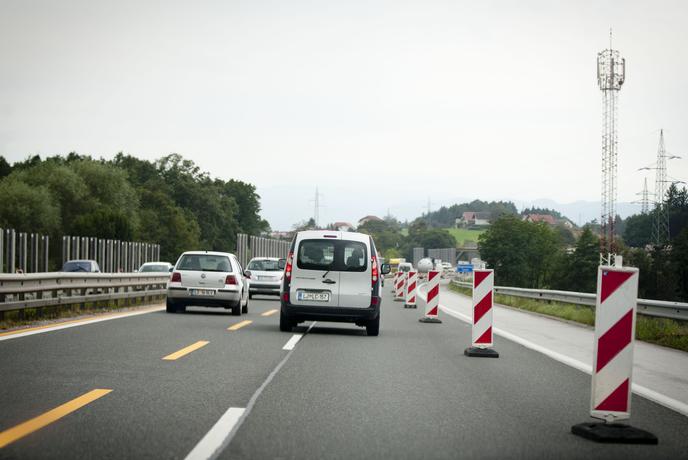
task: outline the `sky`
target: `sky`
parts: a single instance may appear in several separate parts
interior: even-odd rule
[[[669,175],[688,182],[688,58],[688,4],[684,1],[355,1],[119,1],[83,0],[61,1],[0,0],[0,153],[11,162],[36,154],[47,156],[72,152],[110,158],[120,151],[151,160],[173,152],[190,158],[215,177],[239,179],[255,184],[262,199],[263,215],[274,229],[288,229],[313,215],[316,185],[321,193],[320,223],[357,220],[368,213],[412,219],[428,209],[476,198],[512,200],[521,207],[547,200],[557,203],[589,202],[588,211],[599,209],[602,114],[602,97],[596,82],[596,54],[609,46],[609,29],[613,27],[613,46],[626,58],[627,78],[619,96],[619,202],[635,201],[647,174],[636,170],[655,162],[660,127],[664,129],[667,151],[685,158],[669,162]],[[652,190],[654,173],[647,175]]]

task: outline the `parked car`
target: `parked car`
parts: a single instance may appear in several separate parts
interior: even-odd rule
[[[167,262],[147,262],[140,266],[140,268],[136,271],[141,273],[156,272],[160,272],[160,273],[164,272],[169,273],[172,269],[174,267],[171,263]]]
[[[325,231],[302,231],[295,236],[286,263],[281,292],[280,331],[291,331],[298,323],[309,320],[341,322],[349,322],[365,327],[368,335],[375,336],[379,335],[380,319],[380,276],[390,272],[389,265],[378,266],[376,249],[373,240],[369,235],[353,232]]]
[[[242,267],[235,255],[230,253],[203,251],[190,251],[182,254],[178,260],[171,275],[167,290],[167,312],[182,312],[189,306],[219,307],[229,309],[237,316],[248,312],[249,296],[249,281],[244,278]]]
[[[100,268],[98,264],[95,260],[70,260],[64,263],[60,271],[63,272],[78,272],[97,273],[101,272]]]
[[[252,298],[254,294],[280,295],[280,289],[284,273],[286,259],[270,257],[251,258],[244,273],[246,278],[250,280],[249,298]]]

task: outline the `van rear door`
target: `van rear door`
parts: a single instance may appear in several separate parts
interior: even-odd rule
[[[358,308],[368,308],[371,304],[372,290],[371,279],[372,281],[371,254],[369,246],[364,241],[344,240],[340,243],[343,254],[343,265],[340,269],[340,280],[339,303],[341,307]]]
[[[297,242],[292,271],[292,280],[290,286],[290,301],[293,306],[308,306],[335,307],[339,306],[340,272],[335,270],[337,245],[340,237],[333,232],[332,237],[322,238],[304,239]]]

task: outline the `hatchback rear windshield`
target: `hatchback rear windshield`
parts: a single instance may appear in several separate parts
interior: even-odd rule
[[[367,249],[364,243],[355,241],[314,239],[312,240],[303,240],[299,245],[297,257],[297,264],[298,268],[308,270],[362,272],[367,271]]]
[[[248,270],[261,271],[282,271],[283,269],[279,267],[278,260],[272,260],[267,259],[263,260],[251,260],[247,268]]]
[[[195,271],[222,272],[230,272],[232,271],[230,262],[228,257],[224,256],[203,254],[187,254],[182,256],[177,267],[178,270]]]
[[[94,269],[89,261],[71,261],[65,263],[62,268],[62,272],[92,272]]]
[[[145,265],[141,267],[140,272],[168,272],[169,270],[169,266],[162,264],[157,264],[153,265]]]

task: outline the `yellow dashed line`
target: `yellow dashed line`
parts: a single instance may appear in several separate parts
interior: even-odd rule
[[[0,448],[4,447],[54,422],[71,413],[113,391],[110,389],[95,389],[45,413],[0,433]]]
[[[253,321],[249,320],[245,320],[231,326],[226,329],[230,331],[235,331],[241,328],[249,325],[252,324]]]
[[[208,341],[199,341],[195,343],[162,358],[164,360],[176,360],[194,351],[203,347],[209,343]]]

